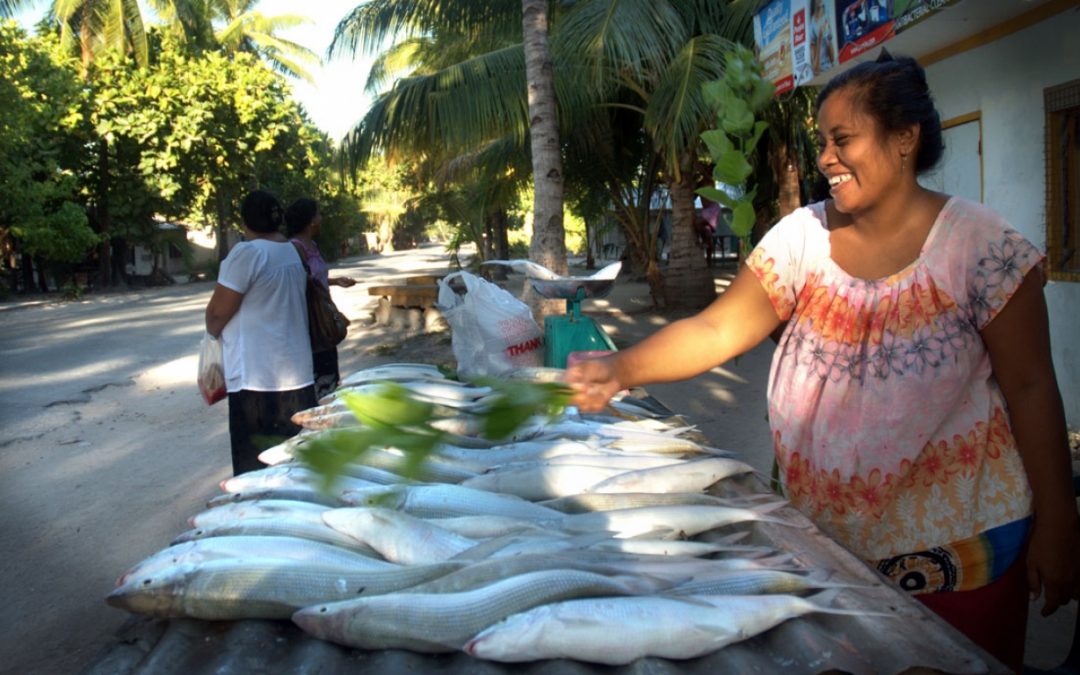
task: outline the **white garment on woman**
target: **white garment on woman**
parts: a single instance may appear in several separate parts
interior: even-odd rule
[[[257,239],[237,244],[222,263],[217,283],[244,295],[238,311],[225,326],[221,336],[227,389],[231,393],[242,390],[261,391],[287,391],[313,384],[312,356],[307,321],[306,290],[307,276],[295,247],[290,243]]]

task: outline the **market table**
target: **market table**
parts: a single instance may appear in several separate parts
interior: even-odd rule
[[[365,651],[347,648],[310,637],[288,621],[250,620],[227,622],[130,618],[94,662],[83,671],[84,675],[148,674],[173,675],[248,673],[429,673],[604,673],[666,675],[688,675],[698,673],[898,673],[921,672],[969,673],[1006,673],[1007,668],[912,598],[903,593],[822,532],[793,507],[787,506],[771,513],[795,527],[766,523],[732,525],[697,537],[702,540],[749,528],[751,533],[745,543],[768,545],[793,555],[799,567],[830,572],[829,581],[853,585],[838,592],[831,606],[887,614],[883,616],[841,616],[814,614],[790,620],[758,636],[695,659],[680,661],[646,658],[618,668],[565,660],[553,660],[506,664],[477,660],[463,653],[430,655],[401,650]],[[724,497],[768,492],[764,482],[755,475],[723,481],[709,491]]]

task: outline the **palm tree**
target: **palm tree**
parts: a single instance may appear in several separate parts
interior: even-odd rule
[[[416,38],[435,36],[445,43],[450,35],[465,37],[455,41],[459,48],[446,53],[440,61],[441,72],[429,69],[398,85],[383,100],[388,104],[368,114],[351,136],[350,147],[360,161],[380,147],[400,149],[421,143],[431,155],[450,160],[455,151],[469,152],[499,138],[498,129],[518,140],[529,138],[534,182],[534,231],[529,258],[562,273],[566,270],[565,234],[562,221],[563,199],[561,152],[551,59],[547,44],[547,0],[448,3],[435,0],[375,0],[357,8],[340,22],[330,52],[373,51],[389,39],[404,37],[408,42],[379,61],[376,79],[384,82],[385,67],[407,50],[414,58],[420,45]],[[469,108],[476,114],[466,125],[471,142],[462,144],[460,134],[444,125],[427,125],[433,115],[447,121]],[[499,90],[499,98],[489,98],[467,91],[461,100],[443,95],[462,82]],[[559,308],[557,302],[544,303],[527,288],[525,297],[537,317]],[[415,132],[417,124],[428,127],[419,135],[381,124],[389,117]],[[398,113],[405,106],[421,115],[410,119]],[[518,19],[515,38],[508,28]],[[447,55],[465,58],[448,62]],[[385,133],[395,140],[387,144]]]
[[[313,80],[306,67],[317,65],[321,62],[316,54],[299,44],[282,38],[277,35],[280,31],[310,22],[309,18],[298,15],[283,15],[267,16],[253,10],[259,0],[212,0],[213,18],[222,21],[225,25],[215,32],[216,43],[227,52],[246,51],[258,54],[277,72],[308,81]]]
[[[0,0],[0,18],[10,18],[26,7],[30,6],[32,0]]]

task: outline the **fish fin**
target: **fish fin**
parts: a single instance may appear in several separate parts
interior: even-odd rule
[[[887,617],[900,618],[901,614],[897,612],[884,612],[868,610],[836,608],[832,604],[843,589],[839,588],[828,588],[803,600],[813,608],[812,611],[834,615]]]

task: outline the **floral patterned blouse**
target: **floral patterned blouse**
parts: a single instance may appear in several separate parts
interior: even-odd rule
[[[830,258],[830,238],[824,202],[799,209],[772,228],[746,262],[765,288],[779,317],[788,322],[772,361],[769,386],[769,417],[785,495],[824,531],[866,560],[877,560],[949,544],[1024,518],[1031,514],[1031,493],[1010,428],[1005,402],[991,371],[991,363],[980,333],[1009,300],[1029,270],[1041,263],[1042,254],[989,208],[952,196],[940,212],[917,259],[902,271],[881,279],[867,280],[849,275]]]

